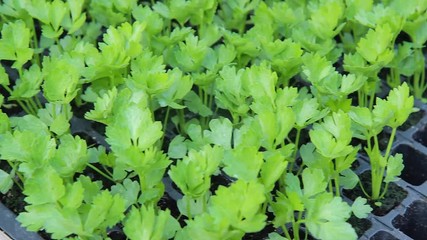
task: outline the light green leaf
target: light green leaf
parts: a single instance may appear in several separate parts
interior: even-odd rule
[[[367,205],[367,199],[361,197],[357,197],[356,199],[351,206],[353,214],[358,218],[361,219],[366,218],[368,215],[372,210],[372,209],[368,203]]]
[[[81,70],[84,69],[84,63],[82,59],[67,57],[55,57],[45,57],[43,61],[43,72],[44,80],[43,86],[44,94],[49,102],[57,102],[65,104],[70,103],[77,94],[79,90],[78,86],[81,75]]]
[[[352,189],[356,186],[359,181],[359,179],[356,173],[355,173],[350,169],[346,169],[340,173],[339,179],[340,185],[341,186],[345,189]]]
[[[213,147],[206,145],[199,151],[191,149],[188,153],[188,156],[179,161],[175,165],[170,167],[169,175],[174,182],[184,194],[193,198],[197,198],[205,194],[209,190],[211,183],[210,176],[218,170],[218,167],[223,157],[223,149],[217,146]]]
[[[134,146],[142,151],[152,146],[162,135],[162,126],[160,122],[154,122],[152,119],[151,113],[149,109],[140,107],[135,104],[129,106],[123,107],[115,118],[114,123],[107,126],[106,131],[107,141],[111,146],[113,150],[118,151]]]
[[[81,205],[83,201],[84,197],[84,193],[85,189],[84,189],[82,184],[79,180],[75,182],[66,186],[66,192],[65,196],[58,201],[62,204],[63,208],[74,209],[78,209]]]
[[[1,33],[2,37],[0,40],[0,60],[13,60],[16,62],[11,66],[16,69],[20,69],[27,61],[31,60],[34,52],[30,47],[30,43],[31,35],[30,31],[22,20],[17,20],[17,21],[4,24]]]
[[[310,130],[309,134],[311,140],[316,147],[318,152],[324,156],[331,158],[335,158],[345,156],[352,152],[354,148],[350,144],[352,137],[352,131],[350,130],[351,122],[350,118],[347,114],[340,110],[341,111],[332,113],[332,116],[328,116],[324,118],[324,122],[313,126],[313,130]],[[323,144],[327,142],[329,144]]]
[[[288,240],[288,239],[275,232],[271,232],[273,233],[269,233],[268,238],[268,240]]]
[[[118,222],[124,218],[125,204],[125,200],[121,196],[117,195],[113,195],[108,191],[104,190],[93,198],[93,199],[84,221],[84,230],[89,232],[93,232],[96,228],[105,228],[114,226]]]
[[[9,77],[4,68],[1,64],[0,66],[0,85],[4,86],[8,86],[10,84]]]
[[[10,173],[5,172],[4,170],[0,169],[0,192],[3,194],[5,194],[12,188],[13,184],[14,171],[13,171]]]
[[[66,194],[65,189],[62,178],[50,167],[46,167],[34,172],[31,178],[27,179],[24,185],[25,189],[23,193],[28,196],[24,199],[27,203],[35,205],[39,205],[47,203],[56,203],[60,199]]]
[[[82,139],[78,136],[74,137],[68,134],[60,138],[60,144],[54,156],[50,161],[51,164],[57,172],[61,177],[68,178],[73,177],[75,173],[82,172],[85,168],[88,162],[86,141]]]
[[[214,119],[209,122],[209,124],[210,130],[205,130],[203,133],[204,137],[209,140],[212,144],[218,145],[223,147],[226,149],[231,149],[231,142],[232,138],[233,126],[231,122],[226,118],[221,118],[219,119]]]
[[[171,86],[165,91],[156,96],[156,97],[161,107],[168,106],[174,109],[181,109],[186,107],[180,104],[180,103],[184,98],[190,91],[193,85],[193,82],[189,75],[183,76],[182,72],[178,68],[174,68],[173,70],[167,72],[169,80],[172,82]]]
[[[237,147],[237,148],[227,151],[222,162],[226,165],[223,169],[229,176],[247,181],[249,181],[257,179],[260,170],[263,163],[263,155],[259,152],[257,148],[253,147]]]
[[[314,236],[320,239],[341,239],[355,240],[357,239],[357,235],[355,231],[352,226],[349,223],[345,222],[326,222],[319,227],[319,231],[315,233],[314,233],[310,231]]]
[[[271,191],[274,187],[275,182],[280,178],[286,169],[288,165],[288,161],[286,161],[284,156],[278,151],[273,151],[275,152],[265,152],[264,155],[265,162],[262,165],[260,174],[262,182],[264,185],[267,191]]]
[[[22,75],[21,78],[17,79],[12,92],[11,95],[10,99],[26,99],[30,98],[34,96],[40,92],[40,87],[43,80],[43,76],[39,66],[37,64],[33,64],[28,70],[24,70]]]
[[[94,105],[94,109],[90,111],[85,113],[85,118],[91,120],[97,121],[106,124],[108,124],[111,120],[112,111],[115,99],[117,98],[117,90],[114,86],[112,89],[105,93],[102,97],[98,97],[95,102]]]
[[[384,65],[388,63],[392,60],[394,54],[392,48],[391,50],[391,46],[394,36],[394,34],[388,24],[378,25],[374,30],[370,29],[364,38],[359,41],[356,49],[358,53],[362,55],[364,59],[365,59],[372,64],[379,63]]]
[[[329,193],[324,193],[308,201],[306,205],[307,210],[306,225],[311,234],[316,238],[325,239],[335,239],[343,237],[346,239],[357,239],[356,233],[349,223],[344,222],[350,217],[351,211],[351,207],[339,197],[334,197]]]
[[[185,103],[185,104],[188,108],[191,111],[195,113],[199,114],[203,117],[211,116],[213,114],[212,110],[209,107],[205,105],[201,99],[195,92],[191,91],[187,93],[188,94],[184,97]]]
[[[401,173],[404,167],[403,160],[403,155],[401,154],[396,154],[393,156],[391,156],[388,158],[387,165],[386,175],[384,179],[385,182],[393,182],[398,180],[397,177],[400,176]]]
[[[186,139],[180,135],[178,135],[173,138],[168,147],[168,156],[171,158],[175,158],[175,159],[179,158],[183,158],[186,155],[187,151],[187,147],[184,141]]]
[[[261,210],[261,206],[265,201],[265,190],[262,184],[253,181],[247,182],[243,180],[238,180],[228,187],[220,186],[216,192],[216,195],[212,196],[211,199],[210,206],[208,207],[210,215],[219,220],[219,221],[227,219],[229,223],[234,229],[238,229],[248,233],[259,231],[265,227],[267,218]]]
[[[414,101],[414,97],[410,95],[409,87],[405,81],[402,85],[392,90],[389,94],[387,98],[387,102],[394,112],[393,116],[393,120],[389,126],[395,128],[403,124],[407,120],[409,116],[413,111]]]
[[[119,195],[123,197],[125,201],[125,209],[134,204],[137,203],[138,196],[140,191],[140,186],[137,181],[133,181],[129,179],[125,179],[122,184],[118,183],[117,184],[112,186],[111,189],[111,193],[114,195],[118,194]]]
[[[304,189],[303,187],[304,196],[309,198],[314,196],[319,193],[324,192],[327,186],[327,182],[325,180],[323,173],[320,169],[313,169],[307,168],[303,171],[302,175],[302,179],[304,187]]]
[[[147,239],[157,240],[170,239],[174,237],[176,231],[180,228],[179,224],[170,214],[169,210],[164,211],[160,210],[156,211],[152,206],[147,207],[143,206],[139,209],[133,207],[124,222],[124,232],[128,238],[132,240]]]

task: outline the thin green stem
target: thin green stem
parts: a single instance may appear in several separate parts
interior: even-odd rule
[[[302,212],[300,212],[302,211],[298,212],[298,216],[296,222],[294,218],[293,221],[292,226],[294,235],[294,239],[300,239],[299,235],[299,231],[300,221],[302,218]]]
[[[358,98],[359,106],[362,107],[364,106],[363,99],[363,95],[362,90],[358,90],[357,95],[358,93]]]
[[[17,166],[13,163],[11,161],[7,161],[8,163],[12,168],[14,172],[18,177],[19,179],[22,183],[24,182],[24,178],[19,172],[17,169]],[[20,189],[22,191],[24,190],[23,185],[21,185],[19,181],[14,178],[12,178],[12,179]]]
[[[335,194],[338,198],[340,195],[340,187],[339,178],[339,174],[335,173],[334,175],[335,189]]]
[[[425,77],[425,68],[422,68],[421,75],[421,81],[423,84],[422,90],[423,88],[422,94],[426,91],[427,87],[427,84],[425,80],[426,80]]]
[[[366,191],[361,182],[360,180],[358,183],[362,191],[366,197],[370,197],[370,196]]]
[[[178,126],[179,124],[179,133],[183,133],[185,129],[185,122],[184,111],[185,110],[181,109],[176,110],[178,111],[179,122]]]
[[[380,194],[381,187],[383,176],[383,168],[380,163],[378,159],[371,159],[371,198],[374,199],[378,199]],[[378,136],[376,134],[374,137],[374,144],[375,148],[379,148]],[[380,158],[384,156],[379,156]]]
[[[305,240],[309,239],[308,238],[308,230],[306,230],[304,236],[305,234],[304,239]]]
[[[61,112],[64,114],[66,119],[70,119],[72,118],[72,114],[71,112],[71,116],[69,116],[70,112],[66,110],[69,105],[67,104],[62,104],[61,107]]]
[[[371,151],[372,151],[371,138],[373,137],[370,136],[365,137],[367,138],[367,142],[366,140],[368,150]]]
[[[192,219],[191,208],[191,200],[188,196],[186,199],[186,201],[187,215],[188,219]]]
[[[38,107],[38,109],[39,109],[43,108],[42,103],[41,105],[40,99],[36,96],[33,97]]]
[[[103,165],[102,166],[104,170],[107,174],[107,175],[112,176],[113,176],[113,173],[112,172],[108,170],[108,168]]]
[[[37,113],[39,108],[38,107],[34,100],[31,98],[30,98],[26,100],[27,103],[34,112]]]
[[[379,198],[380,199],[382,199],[385,195],[388,189],[389,183],[390,182],[386,182],[385,185],[385,186],[382,193],[381,194]]]
[[[372,198],[375,200],[380,199],[385,194],[386,190],[385,188],[382,194],[381,193],[381,187],[386,168],[378,164],[378,168],[372,168]],[[389,140],[384,157],[385,161],[389,162],[388,161],[390,154],[391,149],[396,133],[397,129],[395,126],[393,129],[392,127],[392,132],[390,137]]]
[[[19,181],[14,178],[12,178],[13,181],[18,187],[21,191],[21,192],[24,191],[24,187],[23,186]]]
[[[386,150],[385,157],[387,160],[388,158],[389,157],[392,145],[393,144],[397,129],[395,126],[394,128],[392,128],[391,136],[390,136]]]
[[[17,101],[20,106],[27,114],[36,115],[36,113],[34,113],[29,107],[28,109],[28,105],[27,107],[24,102],[20,100],[17,100]]]
[[[301,175],[304,168],[305,164],[301,164],[301,165],[298,170],[296,175],[299,176]]]
[[[369,96],[369,109],[372,110],[373,108],[375,97],[375,89],[374,92],[373,90]]]
[[[421,98],[422,94],[420,92],[420,75],[418,72],[414,74],[413,79],[413,88],[414,94],[416,98]]]
[[[213,108],[214,96],[214,94],[210,94],[209,97],[208,102],[208,106],[211,110]],[[214,85],[215,82],[214,82],[210,85],[211,87],[211,93],[213,93]]]
[[[290,235],[288,230],[285,225],[283,225],[281,226],[284,233],[287,239],[291,240],[292,239]]]
[[[56,117],[56,107],[54,103],[52,103],[51,106],[52,116],[54,120]]]
[[[371,172],[372,190],[372,194],[371,198],[375,200],[379,199],[380,195],[382,180],[382,176],[380,175],[382,171],[383,167],[379,167],[379,169],[372,169]]]
[[[22,109],[28,114],[36,115],[24,104],[25,103],[21,100],[18,99],[16,100]],[[4,87],[9,94],[10,95],[12,95],[12,89],[10,89],[10,87],[6,85],[4,85]]]
[[[160,141],[161,145],[162,146],[163,146],[164,140],[164,138],[166,134],[166,130],[169,119],[170,107],[168,106],[166,110],[165,116],[163,122],[163,130],[164,132],[162,136]]]
[[[95,171],[107,179],[113,182],[115,182],[113,178],[110,176],[109,176],[105,173],[90,163],[87,163],[87,167],[88,166]]]
[[[296,160],[296,159],[298,148],[299,143],[300,139],[301,132],[301,128],[296,128],[297,130],[295,142],[294,145],[295,143],[295,150],[293,154],[293,159]]]
[[[33,33],[33,47],[35,51],[38,47],[39,47],[37,35],[35,28],[34,20],[32,21],[30,22],[32,22],[31,26]],[[35,58],[36,64],[40,66],[41,64],[40,65],[41,61],[40,63],[40,57],[38,53],[35,53]]]

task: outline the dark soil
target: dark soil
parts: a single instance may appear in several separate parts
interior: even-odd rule
[[[400,153],[404,155],[403,160],[404,168],[400,177],[405,181],[415,186],[419,186],[423,184],[427,179],[427,156],[421,152],[415,149],[409,145],[403,144],[398,146],[397,146],[393,152],[396,153]]]
[[[13,212],[18,215],[19,213],[24,211],[26,204],[24,201],[25,196],[24,196],[19,188],[16,184],[15,184],[10,191],[9,191],[5,194],[0,193],[0,202]]]
[[[377,216],[384,216],[401,203],[408,195],[407,191],[400,187],[394,183],[390,183],[388,187],[387,191],[383,199],[380,200],[381,206],[375,205],[375,201],[368,199],[368,202],[373,209],[372,213]],[[358,196],[364,196],[363,191],[358,184],[354,189],[350,190],[343,190],[343,194],[350,199],[354,201]],[[359,177],[366,191],[370,194],[371,188],[371,175],[370,171],[364,171]],[[384,187],[384,182],[382,187]]]
[[[397,228],[410,237],[415,240],[421,240],[426,239],[427,229],[427,200],[419,200],[412,203],[407,209],[404,215],[400,215],[393,219],[392,224]]]
[[[0,202],[6,206],[9,209],[16,214],[20,212],[24,211],[24,208],[26,205],[24,201],[25,196],[23,194],[20,188],[14,183],[13,187],[5,194],[0,193]],[[10,165],[5,160],[0,160],[0,169],[4,170],[4,171],[8,172],[12,171]]]
[[[109,232],[108,235],[109,238],[115,240],[126,240],[127,238],[125,234],[124,235],[123,231],[115,230],[113,230]]]
[[[372,224],[373,223],[369,220],[365,218],[366,219],[360,219],[352,215],[348,220],[348,224],[349,222],[355,230],[358,236],[361,237],[367,230],[371,228]]]

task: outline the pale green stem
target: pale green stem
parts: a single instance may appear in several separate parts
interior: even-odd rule
[[[109,176],[96,167],[90,163],[87,163],[87,167],[88,166],[95,171],[107,179],[113,182],[115,182],[113,178]]]

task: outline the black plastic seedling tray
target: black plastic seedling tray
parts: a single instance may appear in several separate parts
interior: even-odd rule
[[[406,191],[407,195],[398,205],[382,216],[370,214],[365,221],[369,227],[359,238],[359,240],[379,240],[412,239],[419,240],[426,239],[427,233],[427,105],[417,101],[415,106],[421,110],[411,116],[416,118],[411,120],[411,123],[398,130],[392,149],[392,153],[400,153],[404,154],[404,162],[405,168],[402,173],[401,179],[394,183]],[[0,203],[0,229],[5,232],[13,239],[39,240],[44,239],[37,234],[26,231],[16,220],[16,215]],[[71,129],[72,133],[82,136],[88,141],[105,146],[108,150],[108,145],[103,134],[98,132],[96,127],[92,125],[93,123],[81,118],[74,117],[71,121]],[[175,188],[171,180],[166,177],[163,181],[165,185],[165,190],[168,200],[163,203],[166,205],[175,204],[176,200],[182,197],[181,193]],[[358,160],[358,165],[356,172],[360,174],[369,169],[369,160],[361,153]],[[281,232],[281,229],[266,229],[258,234],[247,235],[244,239],[267,239],[268,233],[274,231]],[[223,175],[216,178],[216,182],[222,178],[223,182],[232,181]],[[110,236],[114,239],[121,239],[124,234],[118,234],[119,237]],[[177,211],[176,206],[164,206],[174,209]],[[350,198],[346,200],[351,202]]]
[[[384,216],[377,216],[371,213],[368,218],[372,224],[371,228],[366,231],[359,239],[363,240],[367,239],[372,240],[395,240],[410,239],[419,240],[426,239],[427,233],[427,113],[427,105],[416,100],[416,107],[420,109],[420,113],[411,114],[420,120],[411,120],[414,124],[402,130],[398,130],[392,150],[393,153],[400,153],[404,154],[404,169],[400,177],[401,179],[394,183],[407,192],[407,197],[397,206]],[[358,173],[365,171],[369,165],[367,158],[361,158],[361,164],[358,170]]]
[[[16,220],[16,215],[6,207],[0,202],[0,230],[6,233],[11,239],[20,240],[40,240],[44,239],[42,238],[36,233],[27,231],[23,228],[21,226]],[[1,237],[0,238],[0,239],[4,240]]]

